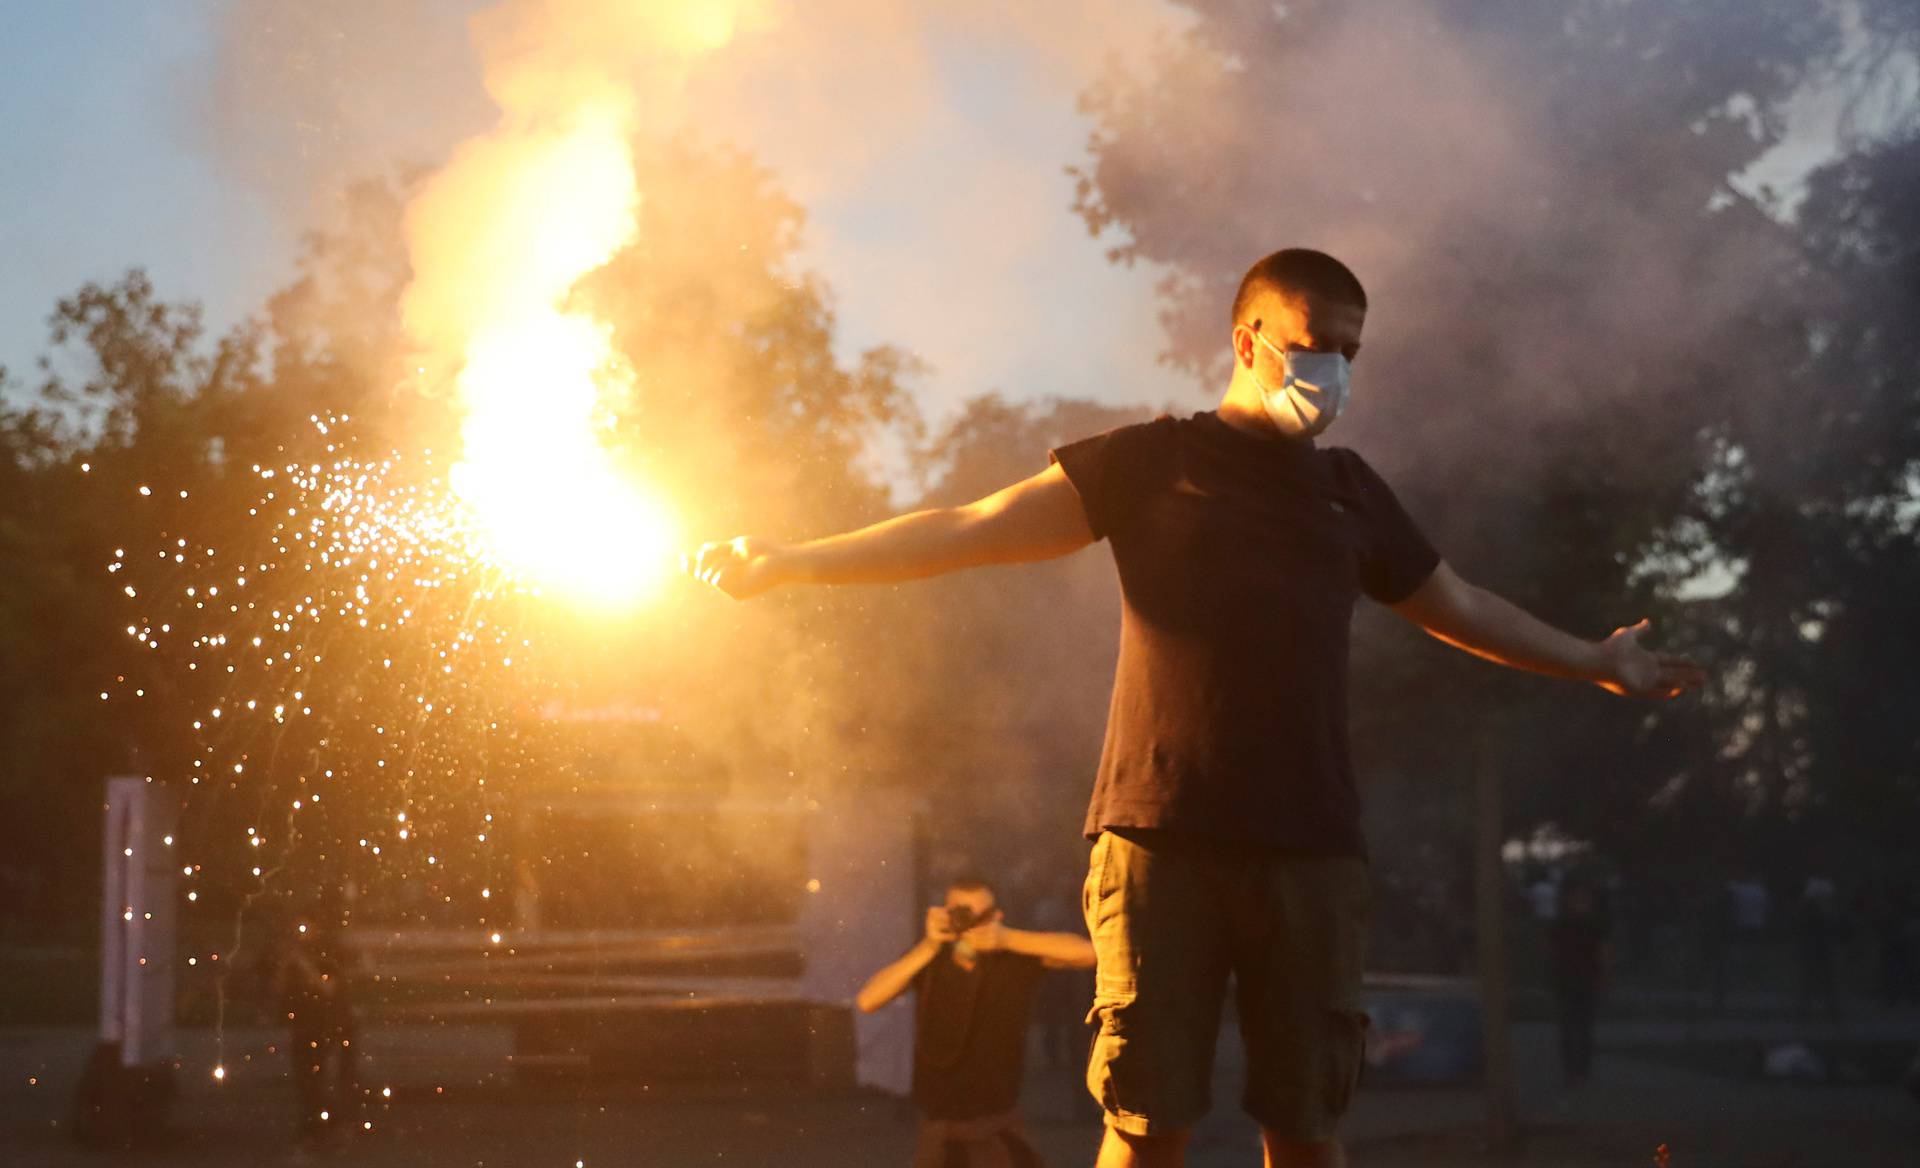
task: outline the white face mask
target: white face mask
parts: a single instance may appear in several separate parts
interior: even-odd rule
[[[1285,379],[1280,387],[1269,386],[1253,371],[1253,379],[1262,392],[1263,404],[1270,418],[1283,433],[1312,437],[1326,430],[1344,409],[1350,393],[1350,363],[1343,354],[1306,351],[1284,351],[1256,331],[1255,337],[1279,358],[1285,371]]]

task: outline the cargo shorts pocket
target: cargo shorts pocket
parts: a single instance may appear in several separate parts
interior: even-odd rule
[[[1083,917],[1090,937],[1097,937],[1101,925],[1111,920],[1118,909],[1118,878],[1114,872],[1113,839],[1110,833],[1103,832],[1093,843],[1089,856],[1088,872],[1082,886],[1082,903]]]
[[[1325,1057],[1325,1114],[1327,1119],[1337,1121],[1348,1111],[1361,1076],[1365,1060],[1365,1043],[1370,1021],[1365,1011],[1335,1008],[1330,1013],[1328,1037],[1323,1053]]]
[[[1133,1135],[1153,1135],[1167,1127],[1171,1116],[1185,1116],[1187,1109],[1178,1098],[1167,1098],[1167,1086],[1151,1064],[1151,1051],[1143,1048],[1138,1019],[1131,1017],[1135,1002],[1101,1000],[1089,1014],[1089,1022],[1098,1027],[1090,1054],[1086,1087],[1105,1112],[1106,1124]],[[1191,1120],[1175,1119],[1176,1125]]]

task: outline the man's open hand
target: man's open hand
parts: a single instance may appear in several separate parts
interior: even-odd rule
[[[682,558],[682,568],[697,579],[718,589],[737,600],[744,600],[764,592],[780,583],[776,565],[782,547],[748,537],[737,537],[728,540],[705,543],[695,552]]]
[[[1661,699],[1671,698],[1706,682],[1706,672],[1700,665],[1684,657],[1656,653],[1640,645],[1640,640],[1650,627],[1650,622],[1644,619],[1636,624],[1617,629],[1601,645],[1602,669],[1597,681],[1605,689],[1622,696]]]

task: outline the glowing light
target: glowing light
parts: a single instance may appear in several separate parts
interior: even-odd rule
[[[413,784],[471,774],[468,727],[486,727],[490,769],[499,739],[514,736],[506,711],[537,707],[523,690],[540,693],[544,647],[511,626],[525,598],[549,595],[603,605],[637,605],[676,578],[680,535],[671,509],[624,447],[616,413],[636,386],[608,324],[593,316],[581,282],[635,242],[640,201],[631,149],[641,109],[623,83],[591,62],[536,62],[524,70],[514,61],[489,63],[487,89],[503,106],[498,128],[463,145],[406,210],[414,279],[401,306],[427,390],[451,390],[459,412],[459,450],[364,450],[345,415],[312,415],[313,432],[286,436],[273,465],[253,464],[256,491],[230,508],[225,556],[173,523],[225,505],[194,483],[192,508],[168,505],[164,547],[117,548],[106,572],[123,581],[131,646],[190,682],[192,750],[180,760],[197,799],[257,788],[252,806],[299,810],[319,795],[282,785],[294,777],[263,747],[306,718],[324,758],[343,759],[338,803],[358,797],[350,782]],[[614,6],[587,32],[594,43],[642,37],[651,47],[691,57],[731,40],[752,0],[676,0],[673,4]],[[394,835],[423,847],[396,849],[386,865],[425,859],[440,874],[483,850],[449,842],[433,822],[436,804],[402,792]],[[311,816],[288,816],[273,838],[247,827],[245,861],[213,864],[221,880],[250,872],[260,892],[279,879]],[[145,677],[120,675],[98,694],[146,696]],[[135,480],[139,498],[190,498],[187,488]],[[322,667],[321,643],[340,646],[339,663]],[[183,864],[181,876],[213,879],[201,865]],[[360,837],[361,855],[381,856],[381,845]],[[488,845],[493,814],[473,840]]]
[[[672,576],[677,538],[668,509],[617,470],[603,445],[595,419],[600,410],[597,374],[612,360],[606,329],[582,318],[544,311],[528,321],[476,341],[459,384],[469,409],[464,429],[466,458],[451,471],[454,490],[475,512],[492,555],[538,583],[579,599],[616,604],[644,599]]]
[[[635,239],[639,198],[630,143],[637,110],[614,86],[554,82],[558,75],[504,63],[488,86],[504,110],[497,129],[464,145],[409,206],[406,229],[416,279],[403,298],[404,321],[414,337],[449,361],[463,410],[461,458],[449,474],[454,493],[471,509],[489,556],[538,586],[582,600],[616,605],[643,600],[674,576],[676,536],[668,509],[622,467],[609,445],[612,402],[630,383],[605,325],[569,304],[576,285]],[[734,35],[734,3],[710,0],[656,11],[637,5],[631,15],[684,52],[706,51]]]

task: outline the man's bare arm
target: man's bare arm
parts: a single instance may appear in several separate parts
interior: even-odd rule
[[[1093,968],[1096,963],[1096,955],[1091,941],[1085,936],[1068,932],[1039,932],[1004,928],[1001,937],[1002,947],[1012,952],[1024,954],[1041,959],[1047,967],[1060,969]]]
[[[1093,536],[1076,490],[1057,464],[1033,476],[967,505],[910,513],[841,535],[785,546],[744,537],[702,545],[686,566],[696,577],[742,599],[784,584],[887,583],[917,579],[978,566],[1043,560],[1065,555],[1092,543]]]
[[[903,956],[875,973],[856,994],[856,1005],[864,1013],[872,1013],[892,1001],[911,986],[914,979],[939,953],[939,944],[924,938]]]
[[[856,1005],[864,1013],[871,1013],[891,1002],[910,987],[914,979],[938,954],[942,944],[957,939],[944,907],[935,906],[929,908],[925,916],[923,937],[909,951],[874,974],[856,994]]]
[[[1705,671],[1686,658],[1652,653],[1638,643],[1650,624],[1646,621],[1618,629],[1603,641],[1587,641],[1552,627],[1496,594],[1470,583],[1443,562],[1413,594],[1391,607],[1393,611],[1444,642],[1501,664],[1551,676],[1591,682],[1617,694],[1667,699],[1705,682]]]

